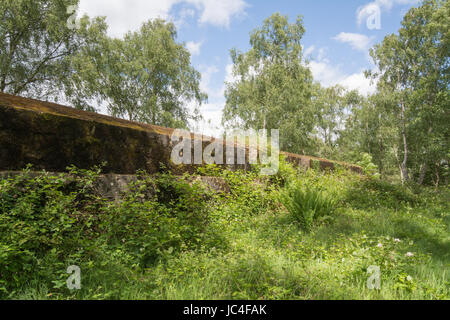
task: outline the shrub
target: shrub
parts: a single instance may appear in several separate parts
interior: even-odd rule
[[[188,247],[192,247],[198,244],[208,224],[208,217],[205,207],[205,191],[197,184],[190,185],[185,181],[168,174],[164,174],[154,177],[141,173],[137,181],[129,186],[129,190],[120,203],[112,203],[104,208],[105,233],[108,237],[108,245],[123,247],[133,256],[137,258],[136,263],[143,267],[153,264],[167,251],[173,252]],[[153,194],[149,196],[148,190],[154,190]]]
[[[378,208],[383,207],[399,209],[399,208],[407,206],[415,206],[421,202],[419,196],[414,194],[407,186],[393,184],[382,180],[371,178],[367,178],[354,185],[348,189],[347,200],[351,203],[353,207],[362,209],[371,208]]]
[[[373,163],[373,160],[371,155],[367,153],[363,153],[359,155],[360,160],[357,163],[355,163],[363,168],[364,175],[365,174],[370,176],[379,177],[378,168],[378,166]]]
[[[21,286],[32,278],[47,274],[51,274],[57,260],[65,261],[74,260],[82,252],[85,257],[92,256],[96,250],[96,239],[98,235],[98,216],[92,213],[96,208],[88,204],[95,198],[95,193],[92,189],[99,170],[82,173],[83,178],[79,178],[72,167],[70,175],[52,176],[44,172],[34,177],[30,176],[30,167],[20,175],[0,182],[0,280],[0,294]]]
[[[279,169],[276,175],[270,176],[270,179],[271,183],[280,186],[284,186],[288,184],[297,177],[297,176],[299,172],[299,168],[295,168],[292,164],[287,161],[285,155],[280,155]]]
[[[97,194],[96,182],[101,170],[79,170],[71,166],[69,174],[51,175],[45,172],[38,174],[30,174],[30,168],[14,178],[0,180],[0,297],[13,294],[16,290],[37,279],[43,283],[55,283],[54,290],[64,290],[65,282],[60,279],[55,282],[54,276],[60,274],[63,280],[66,276],[65,271],[69,265],[76,264],[84,270],[89,269],[93,261],[100,261],[116,252],[123,252],[129,266],[142,269],[156,262],[166,254],[197,246],[201,241],[208,223],[208,217],[205,204],[205,190],[196,184],[192,184],[168,174],[152,177],[141,173],[136,182],[131,184],[120,201],[108,201]]]

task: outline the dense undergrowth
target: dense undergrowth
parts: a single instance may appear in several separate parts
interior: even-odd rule
[[[71,175],[52,176],[44,172],[37,177],[30,177],[29,168],[19,176],[0,181],[0,298],[5,299],[449,299],[450,233],[449,189],[412,189],[343,171],[334,172],[298,171],[282,161],[278,176],[260,177],[257,172],[223,171],[213,166],[199,169],[199,174],[223,177],[232,190],[227,194],[215,193],[191,181],[188,176],[176,178],[169,174],[150,176],[140,172],[138,179],[120,201],[105,200],[96,189],[96,181],[101,169],[87,171],[71,168]],[[71,265],[78,265],[81,271],[81,290],[71,290],[66,287],[67,269]],[[381,271],[381,286],[379,290],[370,290],[367,286],[369,266],[379,266]]]

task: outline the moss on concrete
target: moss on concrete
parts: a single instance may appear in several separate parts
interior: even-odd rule
[[[133,174],[140,170],[145,170],[150,173],[156,173],[168,169],[177,174],[194,171],[197,167],[189,165],[175,166],[170,160],[172,147],[170,137],[174,129],[133,122],[50,103],[0,93],[0,170],[20,170],[28,164],[32,164],[35,170],[42,170],[64,172],[68,166],[73,165],[83,169],[88,169],[106,162],[104,173]],[[323,159],[284,153],[287,160],[297,165],[311,167],[313,161],[318,161],[320,169],[333,169],[335,162]],[[361,168],[347,164],[338,163],[357,172],[361,172]],[[211,142],[205,136],[202,140],[203,149]],[[243,165],[237,165],[233,168],[247,169],[251,166],[247,163]],[[224,164],[226,161],[226,144],[224,142]]]

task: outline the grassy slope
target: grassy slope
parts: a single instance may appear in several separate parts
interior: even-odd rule
[[[50,282],[48,277],[34,277],[8,294],[10,299],[239,299],[450,299],[450,226],[449,188],[437,191],[423,189],[416,195],[407,189],[345,173],[322,174],[312,171],[295,174],[291,168],[283,166],[277,181],[268,182],[255,175],[229,172],[221,173],[213,169],[204,173],[224,176],[231,186],[232,195],[210,197],[204,203],[210,221],[196,246],[181,246],[179,250],[163,249],[155,262],[144,267],[134,267],[125,250],[117,247],[106,247],[91,261],[82,266],[82,291],[73,292]],[[332,195],[338,204],[333,216],[323,218],[315,222],[310,232],[304,231],[290,213],[279,203],[278,193],[285,183],[294,178],[307,187],[315,186]],[[367,268],[373,264],[381,268],[381,290],[368,290],[366,284],[368,277]],[[59,267],[64,272],[62,263]]]

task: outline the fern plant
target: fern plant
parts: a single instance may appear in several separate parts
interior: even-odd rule
[[[306,231],[310,231],[314,221],[321,217],[327,216],[332,214],[335,208],[336,201],[325,192],[314,186],[303,186],[298,182],[294,182],[289,185],[281,194],[280,200],[287,209]]]

